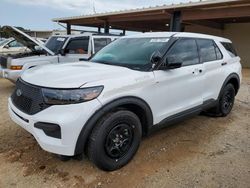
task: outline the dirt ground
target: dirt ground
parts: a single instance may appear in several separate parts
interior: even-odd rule
[[[170,187],[210,187],[245,188],[250,187],[250,79],[250,69],[244,69],[244,79],[234,107],[232,112],[227,118],[214,118],[202,116],[198,116],[176,125],[162,130],[144,139],[136,156],[126,167],[114,172],[105,172],[98,169],[90,162],[85,157],[82,161],[72,160],[66,162],[62,162],[54,155],[46,152],[41,149],[31,135],[18,126],[10,120],[7,111],[7,99],[13,90],[15,86],[7,81],[0,79],[0,188],[11,187],[93,187]]]

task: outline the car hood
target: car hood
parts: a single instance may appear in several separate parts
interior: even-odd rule
[[[11,26],[4,26],[3,29],[6,32],[12,37],[16,39],[17,41],[21,43],[25,46],[29,48],[30,50],[35,51],[36,51],[36,46],[38,46],[47,52],[48,54],[53,55],[55,54],[44,45],[34,39],[28,35],[16,28]]]
[[[53,88],[78,88],[88,83],[104,80],[117,78],[121,78],[122,76],[126,76],[134,71],[130,69],[123,67],[102,64],[90,62],[79,62],[77,63],[67,63],[59,65],[46,65],[38,67],[35,67],[24,72],[21,77],[24,81],[37,86]]]

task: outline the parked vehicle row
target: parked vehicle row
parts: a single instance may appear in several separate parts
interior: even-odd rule
[[[118,38],[118,36],[104,35],[98,35],[90,33],[86,33],[79,35],[74,35],[54,36],[50,37],[44,45],[40,42],[36,40],[19,30],[13,27],[6,27],[6,29],[10,34],[10,35],[15,37],[19,44],[21,44],[27,48],[26,53],[23,53],[15,55],[3,57],[0,58],[0,66],[1,76],[13,82],[15,82],[25,70],[38,66],[49,64],[67,63],[87,60],[94,54],[107,45],[113,41]]]
[[[11,119],[33,135],[41,147],[46,151],[64,156],[76,156],[85,152],[91,160],[101,169],[110,171],[118,169],[125,165],[132,159],[139,147],[142,137],[157,129],[167,126],[199,113],[204,112],[220,117],[227,116],[232,110],[235,97],[240,87],[241,77],[241,68],[240,59],[233,47],[231,41],[224,38],[206,35],[190,33],[176,33],[165,32],[161,33],[147,33],[131,36],[122,37],[103,48],[89,61],[57,65],[53,64],[26,70],[16,82],[16,88],[9,100],[9,112]],[[75,43],[78,37],[72,39],[66,38],[51,38],[47,44],[52,41],[61,42],[55,49],[48,47],[56,55],[59,49],[63,49],[62,54],[76,51],[76,47],[68,49],[71,43]],[[90,49],[94,51],[92,40],[83,50],[90,55]],[[62,58],[62,55],[55,56],[50,57]],[[76,59],[80,60],[78,54]]]

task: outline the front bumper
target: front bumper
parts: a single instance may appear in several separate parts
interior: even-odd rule
[[[22,74],[22,70],[16,70],[4,69],[0,69],[0,77],[5,78],[13,82],[16,82],[17,80],[21,75]]]
[[[95,112],[95,111],[101,107],[101,103],[97,100],[94,100],[84,103],[68,105],[58,105],[52,106],[34,115],[28,115],[16,108],[12,102],[10,97],[8,101],[8,106],[9,114],[12,120],[34,136],[37,141],[42,148],[47,151],[53,153],[61,155],[74,156],[76,144],[80,133],[83,127],[87,121]],[[47,123],[56,124],[60,126],[61,130],[61,139],[53,137],[46,135],[44,131],[34,126],[37,122],[43,122]]]

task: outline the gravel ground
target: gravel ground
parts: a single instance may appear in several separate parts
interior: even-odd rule
[[[240,187],[245,188],[250,187],[250,133],[249,129],[250,125],[250,69],[244,69],[244,79],[233,110],[231,114],[225,118],[214,118],[202,116],[198,116],[176,125],[162,130],[144,139],[138,152],[133,160],[126,167],[114,172],[104,172],[98,169],[90,162],[85,158],[81,161],[73,160],[66,162],[62,162],[54,155],[46,152],[41,149],[31,135],[16,125],[9,119],[7,111],[7,99],[13,90],[15,85],[5,80],[0,79],[0,188],[5,187],[112,187],[171,187],[221,187],[233,188]]]

